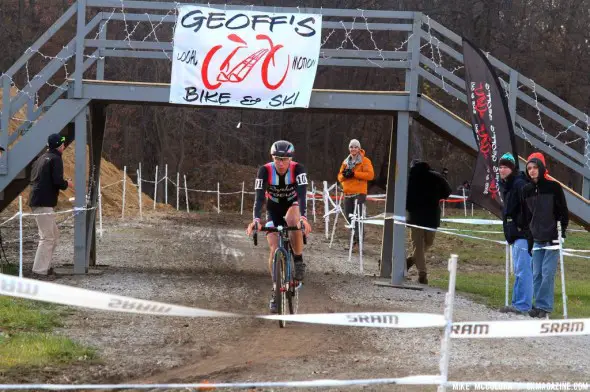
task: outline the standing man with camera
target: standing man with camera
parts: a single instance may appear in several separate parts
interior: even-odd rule
[[[31,191],[29,205],[32,209],[38,228],[40,237],[32,271],[36,276],[46,276],[54,274],[51,265],[52,257],[59,239],[59,232],[54,211],[58,201],[59,192],[73,186],[72,182],[63,178],[64,172],[62,154],[65,148],[65,137],[55,134],[50,134],[47,142],[48,150],[33,163],[31,177]]]
[[[374,179],[374,170],[371,160],[365,156],[365,152],[361,147],[360,142],[356,139],[352,139],[349,143],[349,150],[350,154],[342,163],[338,176],[338,180],[342,185],[345,199],[344,204],[346,219],[350,222],[350,215],[354,214],[355,200],[359,206],[359,212],[365,202],[368,190],[368,182]],[[357,221],[354,230],[354,238],[353,247],[358,246],[359,236],[359,225]]]

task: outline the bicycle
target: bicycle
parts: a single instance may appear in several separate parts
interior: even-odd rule
[[[272,233],[275,232],[279,233],[279,245],[273,257],[272,269],[273,273],[273,282],[275,282],[275,301],[277,301],[277,314],[281,315],[285,315],[287,306],[290,314],[296,314],[298,309],[299,290],[303,282],[296,281],[293,276],[294,266],[293,250],[292,250],[289,237],[289,231],[303,230],[303,227],[299,228],[295,226],[279,226],[275,227],[263,227],[259,230],[254,230],[253,237],[254,245],[257,246],[257,232],[260,231]],[[286,324],[286,320],[279,320],[279,327],[284,328]],[[307,243],[305,234],[303,234],[303,243]]]

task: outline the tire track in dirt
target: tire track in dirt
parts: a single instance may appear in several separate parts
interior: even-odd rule
[[[279,328],[277,321],[250,319],[239,323],[239,326],[231,331],[229,337],[208,342],[209,355],[198,355],[188,360],[186,365],[164,371],[145,377],[138,377],[125,381],[133,383],[195,382],[217,376],[224,375],[237,374],[254,367],[267,366],[279,373],[290,374],[289,363],[293,361],[320,357],[323,353],[329,352],[367,350],[366,346],[354,338],[349,329],[322,325],[288,323],[286,329]],[[243,235],[237,234],[235,230],[219,229],[216,233],[198,240],[209,241],[213,236],[220,245],[211,247],[213,254],[208,253],[208,257],[221,256],[222,263],[200,277],[206,279],[209,274],[223,274],[233,286],[245,285],[253,293],[259,293],[257,298],[252,295],[242,299],[236,297],[234,301],[221,299],[214,304],[216,309],[253,314],[267,313],[268,297],[270,293],[270,277],[266,273],[267,247],[265,241],[253,250],[248,238]],[[300,292],[299,313],[328,313],[352,307],[332,299],[325,291],[326,277],[322,274],[308,274],[308,281]],[[268,291],[260,288],[269,287]]]

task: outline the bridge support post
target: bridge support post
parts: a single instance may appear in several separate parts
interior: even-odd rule
[[[406,240],[405,226],[394,224],[392,217],[405,219],[405,214],[408,168],[410,115],[408,111],[397,112],[397,131],[392,129],[388,170],[386,207],[386,218],[384,226],[380,277],[391,277],[391,285],[402,285],[405,278],[406,259],[405,238]]]
[[[84,209],[87,207],[86,194],[86,156],[87,134],[87,110],[85,107],[75,118],[75,179],[74,183],[75,191],[75,207],[82,209],[75,212],[74,237],[74,274],[84,274],[88,272],[87,245],[86,231],[87,211]]]
[[[89,140],[90,144],[89,149],[90,156],[89,160],[90,168],[89,194],[90,198],[89,203],[89,208],[94,208],[88,211],[86,226],[86,236],[87,258],[89,266],[95,266],[97,261],[96,256],[96,221],[97,207],[99,192],[101,160],[106,122],[106,105],[99,103],[93,103],[90,107],[90,119],[91,123]]]
[[[395,172],[395,181],[394,214],[396,220],[406,216],[406,198],[408,178],[409,133],[410,123],[410,112],[398,112],[397,126]],[[405,246],[406,238],[406,229],[404,225],[396,224],[393,229],[393,263],[391,279],[391,284],[396,285],[403,284],[405,278],[406,264],[406,250]]]
[[[387,168],[386,199],[385,212],[386,216],[391,216],[394,212],[394,200],[395,190],[394,186],[395,172],[396,151],[397,141],[397,134],[395,128],[397,122],[394,114],[392,121],[390,134],[389,157]],[[380,273],[380,278],[390,278],[392,273],[393,261],[393,250],[394,222],[390,219],[385,219],[382,238]]]
[[[585,198],[590,200],[590,178],[583,178],[583,181],[582,196]]]

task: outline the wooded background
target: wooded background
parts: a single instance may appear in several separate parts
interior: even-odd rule
[[[142,163],[144,177],[153,177],[154,166],[168,164],[170,172],[186,174],[190,185],[209,188],[219,180],[225,188],[239,188],[238,179],[228,174],[228,167],[247,167],[240,173],[255,173],[255,167],[268,161],[270,144],[276,139],[288,139],[296,145],[296,160],[304,163],[312,179],[335,181],[339,166],[348,153],[348,140],[357,137],[373,162],[377,177],[385,178],[384,165],[388,156],[392,118],[388,116],[341,113],[224,110],[130,105],[111,105],[109,109],[104,156],[121,168],[125,164],[131,174]],[[446,0],[312,1],[277,0],[260,2],[256,5],[421,11],[453,31],[470,39],[483,49],[584,112],[590,107],[590,50],[589,42],[590,0],[492,0],[480,1]],[[67,0],[0,0],[0,37],[4,55],[0,57],[0,72],[8,69],[25,51],[73,2]],[[447,167],[453,190],[465,180],[470,180],[475,159],[415,122],[411,129],[410,158],[423,158],[438,170]],[[314,88],[332,88],[374,90],[403,90],[404,74],[391,69],[327,67],[319,66]],[[108,59],[106,63],[106,80],[170,82],[170,61],[157,60]],[[355,46],[373,51],[376,43],[380,49],[393,50],[401,45],[408,36],[393,32],[374,32],[372,41],[363,29],[364,21],[358,17],[357,30],[350,34]],[[56,54],[76,33],[73,21],[41,50],[48,56]],[[570,175],[567,168],[550,162],[550,170],[564,183],[580,188],[580,179]],[[344,32],[340,30],[326,43],[326,48],[354,48],[351,42],[343,42]],[[126,34],[122,22],[109,22],[108,39],[124,39]],[[561,140],[570,140],[562,127],[546,121],[545,126],[548,133],[561,136]],[[150,24],[135,27],[133,39],[141,40],[150,34]],[[423,85],[423,91],[443,102],[448,98],[439,89]],[[31,76],[47,61],[41,55],[29,62]],[[445,105],[455,109],[466,118],[466,105],[448,99]],[[170,42],[171,27],[157,31],[159,41]],[[524,156],[532,150],[525,142],[519,142],[519,153]],[[453,69],[451,58],[443,55],[439,60],[446,68]],[[536,112],[526,114],[532,123],[537,123]],[[26,75],[21,72],[17,84],[26,84]],[[437,58],[436,48],[430,48],[429,57]],[[250,185],[253,177],[240,179]],[[247,2],[231,2],[231,4],[251,4]]]

